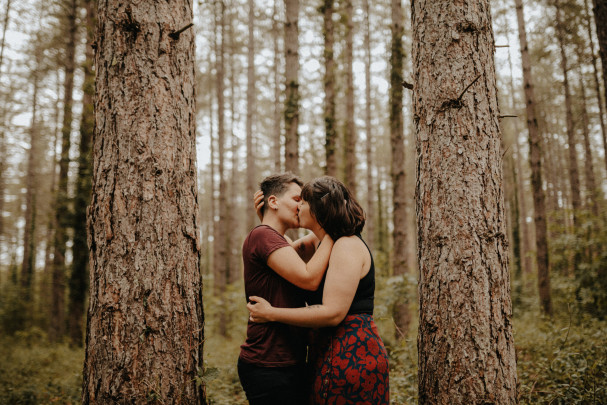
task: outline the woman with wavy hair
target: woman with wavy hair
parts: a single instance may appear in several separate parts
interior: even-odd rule
[[[309,229],[318,235],[328,234],[334,242],[327,271],[318,290],[308,296],[308,306],[297,308],[284,308],[274,307],[261,297],[251,296],[247,305],[252,322],[277,322],[301,327],[318,328],[309,351],[309,363],[311,367],[312,383],[310,390],[310,402],[314,404],[369,404],[378,405],[389,404],[389,383],[387,354],[373,319],[375,280],[375,270],[372,255],[360,234],[365,224],[365,212],[345,185],[333,177],[324,176],[305,184],[302,190],[299,211],[300,227]]]

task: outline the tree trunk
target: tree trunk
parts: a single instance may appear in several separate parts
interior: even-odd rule
[[[593,0],[593,5],[594,19],[596,28],[599,47],[599,53],[601,60],[605,100],[607,103],[607,24],[605,23],[607,20],[607,0]],[[603,138],[605,148],[605,152],[606,168],[607,166],[607,139]]]
[[[72,269],[69,281],[68,330],[71,345],[78,347],[83,346],[85,303],[88,288],[89,268],[89,250],[87,240],[86,220],[87,208],[90,202],[92,166],[91,151],[91,145],[94,129],[94,110],[95,74],[93,69],[94,57],[94,51],[92,47],[95,37],[97,0],[85,0],[84,5],[86,13],[86,45],[84,66],[83,103],[82,116],[80,126],[80,134],[78,168],[74,206],[73,226],[74,232]]]
[[[542,311],[547,314],[552,314],[552,309],[550,289],[549,260],[548,252],[545,196],[542,182],[541,139],[535,109],[536,105],[529,53],[526,34],[523,5],[522,0],[515,0],[523,72],[523,76],[526,104],[526,113],[529,147],[529,163],[531,171],[531,179],[534,207],[534,217],[536,241],[536,256],[539,294]]]
[[[556,33],[559,44],[561,57],[561,67],[563,74],[563,85],[565,96],[566,120],[568,147],[569,176],[570,182],[573,211],[574,227],[577,228],[580,224],[579,216],[582,208],[580,188],[579,170],[578,166],[576,145],[575,132],[573,120],[572,102],[571,93],[568,77],[568,60],[565,48],[564,31],[559,1],[555,1],[556,17]]]
[[[7,0],[5,12],[5,16],[3,24],[3,28],[2,39],[0,45],[0,74],[2,69],[3,63],[3,58],[6,40],[6,33],[8,26],[10,18],[11,2],[11,0]]]
[[[593,157],[590,142],[590,135],[588,113],[586,99],[586,92],[583,73],[580,65],[579,73],[580,91],[579,99],[581,104],[582,127],[584,150],[584,169],[586,189],[586,206],[589,207],[590,211],[593,215],[595,220],[599,218],[598,203],[598,191],[594,174]],[[581,61],[582,51],[578,45],[578,57]]]
[[[203,368],[203,310],[199,264],[198,213],[196,171],[194,32],[190,27],[193,18],[191,2],[185,0],[168,3],[108,1],[99,3],[96,61],[97,85],[92,204],[89,213],[89,237],[91,248],[91,291],[83,388],[83,403],[144,403],[148,402],[201,404],[206,403],[203,386],[197,386],[197,375]]]
[[[494,40],[488,1],[464,2],[455,7],[448,0],[432,1],[420,0],[412,4],[413,50],[417,171],[416,203],[420,276],[419,286],[420,314],[418,341],[419,365],[419,404],[517,403],[517,384],[515,352],[511,320],[511,306],[506,229],[502,183],[502,162],[494,58]]]
[[[603,146],[605,158],[604,160],[606,169],[607,169],[607,131],[605,121],[605,109],[600,88],[601,88],[599,78],[597,64],[597,57],[595,51],[595,47],[592,28],[591,19],[588,3],[588,0],[584,0],[586,26],[588,34],[593,70],[593,74],[598,106],[599,106],[599,114]]]
[[[41,55],[37,52],[34,70],[32,73],[33,89],[32,100],[32,114],[30,130],[30,148],[28,152],[26,183],[26,198],[25,219],[23,243],[23,259],[21,269],[21,277],[20,282],[24,296],[24,302],[29,302],[32,298],[32,289],[35,270],[35,258],[36,248],[35,239],[36,217],[37,173],[38,145],[38,97],[40,78],[40,74],[39,69],[41,61]]]
[[[218,297],[223,297],[226,288],[227,278],[227,270],[226,266],[228,250],[226,244],[227,238],[226,233],[228,229],[226,226],[227,214],[227,184],[225,172],[225,140],[226,136],[225,123],[225,105],[224,94],[225,86],[224,82],[225,68],[225,54],[226,32],[225,27],[226,23],[225,18],[226,9],[224,1],[220,1],[220,6],[219,26],[220,34],[220,42],[218,46],[216,60],[218,60],[217,73],[218,127],[218,134],[217,138],[218,146],[217,150],[218,158],[219,189],[218,212],[218,221],[215,221],[214,228],[214,259],[213,263],[214,273],[214,295]],[[218,322],[219,332],[222,336],[227,336],[227,328],[224,321]],[[220,310],[220,316],[223,316],[224,312]]]
[[[255,66],[254,62],[255,50],[255,38],[254,34],[255,18],[255,8],[253,0],[248,0],[249,13],[248,28],[247,87],[247,106],[246,129],[246,160],[247,164],[246,187],[246,198],[251,199],[256,189],[255,184],[256,175],[255,160],[255,154],[253,146],[253,120],[255,109],[256,88],[255,83]],[[247,231],[253,229],[255,222],[255,215],[246,215],[246,227]]]
[[[364,46],[365,48],[365,117],[366,139],[366,147],[365,151],[366,157],[367,199],[366,242],[373,252],[375,243],[375,216],[373,168],[373,136],[371,122],[372,118],[371,113],[371,60],[371,49],[369,13],[370,14],[369,0],[363,0],[363,13],[365,21]]]
[[[298,23],[299,13],[299,0],[285,0],[286,15],[285,28],[285,64],[286,92],[284,116],[285,118],[285,169],[290,172],[299,173],[299,142],[298,135],[299,113],[299,84],[298,80],[299,60]]]
[[[62,143],[59,167],[60,167],[55,206],[55,231],[53,257],[52,295],[49,338],[53,341],[58,341],[65,333],[66,322],[65,317],[65,280],[66,274],[65,257],[67,246],[69,219],[68,174],[69,167],[71,140],[72,110],[75,62],[76,39],[78,27],[77,20],[78,0],[70,0],[67,12],[67,34],[65,68],[64,97],[62,131]]]
[[[325,63],[324,86],[325,98],[324,103],[325,145],[326,168],[325,173],[330,176],[337,177],[338,173],[337,154],[336,146],[337,142],[336,119],[335,85],[336,77],[336,66],[334,56],[334,26],[333,22],[334,6],[334,0],[324,0],[321,10],[323,14],[324,58]]]
[[[404,22],[401,0],[391,0],[391,46],[390,69],[390,126],[391,164],[390,169],[392,186],[393,220],[394,227],[392,235],[393,241],[392,268],[394,276],[403,276],[407,271],[407,253],[406,238],[407,232],[406,205],[405,153],[403,119],[403,66],[404,52],[403,48]],[[408,331],[411,318],[406,300],[402,298],[395,302],[393,309],[394,322],[397,328],[396,338],[402,337]]]
[[[354,100],[354,84],[353,61],[353,17],[354,13],[353,9],[352,0],[345,0],[343,5],[344,9],[345,37],[346,41],[345,46],[345,56],[346,86],[345,90],[346,106],[346,122],[344,128],[345,160],[345,183],[353,194],[356,195],[357,184],[356,177],[356,165],[357,161],[355,144],[356,146],[357,138],[355,123]]]
[[[273,74],[274,82],[274,112],[273,141],[272,145],[274,166],[279,173],[282,169],[281,157],[281,135],[282,109],[280,99],[281,94],[280,85],[280,80],[279,67],[280,61],[279,30],[279,19],[277,7],[277,2],[280,0],[274,0],[273,5],[273,11],[272,32],[274,52]]]

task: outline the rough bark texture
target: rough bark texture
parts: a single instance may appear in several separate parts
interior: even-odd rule
[[[196,385],[197,372],[203,368],[203,309],[199,266],[198,211],[196,176],[195,120],[194,31],[188,27],[192,20],[192,3],[187,0],[175,0],[168,2],[128,2],[110,0],[99,3],[96,60],[97,84],[95,134],[93,146],[93,193],[89,216],[91,256],[91,291],[83,388],[83,403],[111,404],[155,402],[169,404],[205,404],[203,388]]]
[[[285,0],[286,17],[285,26],[285,73],[286,83],[285,88],[286,92],[284,113],[285,123],[285,169],[294,173],[299,173],[299,143],[298,134],[299,112],[299,81],[298,83],[299,61],[298,21],[299,15],[299,0]]]
[[[436,1],[413,1],[412,6],[413,51],[417,169],[416,203],[420,275],[419,287],[420,313],[418,342],[419,364],[419,404],[515,404],[517,400],[517,384],[514,339],[512,334],[508,252],[502,183],[502,162],[494,61],[494,38],[492,33],[489,1],[461,2],[455,4],[448,0]]]
[[[352,0],[345,0],[343,5],[344,11],[343,16],[345,28],[345,62],[346,84],[345,89],[346,117],[347,117],[344,128],[344,140],[345,152],[344,156],[345,170],[345,183],[353,194],[356,195],[357,184],[356,175],[356,165],[357,161],[355,144],[356,146],[357,138],[355,123],[354,100],[354,84],[353,61],[353,9]]]
[[[403,66],[404,52],[403,48],[404,22],[401,0],[391,0],[391,46],[390,69],[390,127],[391,161],[390,169],[392,185],[393,221],[394,227],[392,235],[393,242],[392,269],[394,275],[404,275],[407,270],[407,255],[406,236],[407,232],[406,207],[405,151],[403,121]],[[407,333],[410,322],[410,316],[407,303],[402,299],[395,302],[393,310],[394,321],[398,329],[395,336],[399,337]]]
[[[323,16],[324,56],[325,67],[324,82],[324,90],[325,94],[324,107],[325,135],[325,146],[326,168],[325,173],[330,176],[337,177],[338,171],[336,143],[337,143],[336,120],[335,86],[336,76],[336,66],[334,56],[334,27],[333,22],[334,4],[334,0],[324,0],[322,7]]]
[[[588,0],[584,0],[585,16],[585,22],[589,40],[590,52],[593,68],[593,74],[595,87],[595,91],[599,108],[599,114],[603,146],[605,156],[604,163],[607,170],[607,130],[605,122],[605,109],[602,96],[597,64],[597,57],[595,51],[595,45],[592,27],[592,19],[589,8]],[[603,60],[603,66],[605,63]],[[607,18],[606,14],[605,18]],[[604,24],[603,25],[604,30]]]
[[[251,198],[256,190],[255,183],[256,176],[255,157],[255,151],[253,145],[253,119],[256,106],[255,101],[256,97],[255,74],[254,55],[255,57],[255,38],[254,34],[255,22],[255,8],[253,0],[248,0],[249,13],[248,30],[248,45],[247,72],[247,105],[246,128],[246,161],[247,165],[246,186],[246,197]],[[247,231],[254,227],[255,219],[255,215],[247,215],[246,227]]]
[[[82,118],[80,124],[80,135],[78,165],[78,169],[74,202],[73,229],[74,228],[72,269],[69,280],[68,331],[71,345],[79,347],[83,345],[85,305],[86,294],[88,289],[89,267],[89,252],[87,240],[86,217],[87,208],[90,202],[92,168],[91,145],[94,129],[94,109],[95,75],[93,68],[94,58],[94,51],[92,47],[95,37],[97,0],[87,0],[83,3],[86,13],[85,26],[87,35],[86,40],[85,60],[83,66],[84,73]]]
[[[568,59],[565,47],[564,30],[559,1],[555,1],[556,15],[556,32],[560,50],[561,58],[561,67],[563,75],[563,88],[565,96],[566,123],[568,147],[569,179],[571,194],[571,199],[573,210],[574,227],[579,226],[579,217],[582,207],[581,198],[579,173],[573,116],[571,90],[569,82]]]
[[[529,52],[527,40],[522,0],[515,0],[523,74],[523,82],[525,94],[529,149],[529,163],[531,171],[531,179],[534,207],[534,217],[536,241],[536,257],[540,303],[543,313],[552,314],[552,309],[550,289],[549,262],[547,238],[546,209],[546,202],[542,182],[542,163],[541,140],[535,108],[535,99]]]
[[[371,125],[372,118],[371,113],[371,52],[370,27],[369,15],[370,13],[369,0],[363,0],[363,11],[365,22],[364,42],[365,52],[365,116],[366,140],[365,151],[366,159],[367,199],[366,222],[365,227],[366,235],[365,239],[370,249],[373,251],[375,242],[375,216],[373,166],[373,133]]]
[[[68,175],[70,157],[69,153],[71,145],[71,129],[73,116],[72,110],[74,79],[76,38],[78,29],[77,20],[78,0],[70,0],[67,9],[67,26],[64,93],[61,153],[59,165],[59,174],[55,205],[55,229],[53,253],[51,318],[49,334],[51,341],[56,341],[64,335],[66,323],[65,298],[65,285],[66,271],[65,264],[66,244],[68,239],[67,230],[70,225],[69,218]]]

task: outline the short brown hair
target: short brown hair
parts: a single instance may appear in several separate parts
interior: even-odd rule
[[[265,177],[260,184],[260,188],[264,196],[264,204],[261,209],[262,217],[265,213],[266,209],[269,205],[268,198],[273,195],[279,197],[286,192],[289,184],[294,183],[300,186],[304,186],[302,180],[294,174],[290,172],[286,172],[281,174],[275,174]]]
[[[305,184],[302,190],[302,198],[309,203],[311,213],[322,227],[331,237],[335,241],[343,236],[352,236],[360,233],[364,227],[365,221],[365,215],[364,211],[354,196],[350,191],[342,182],[335,178],[330,176],[324,176],[315,179]]]

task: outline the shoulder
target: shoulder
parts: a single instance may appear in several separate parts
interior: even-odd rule
[[[342,252],[350,254],[362,253],[365,246],[361,239],[356,236],[343,236],[334,242],[333,251],[338,252]]]

